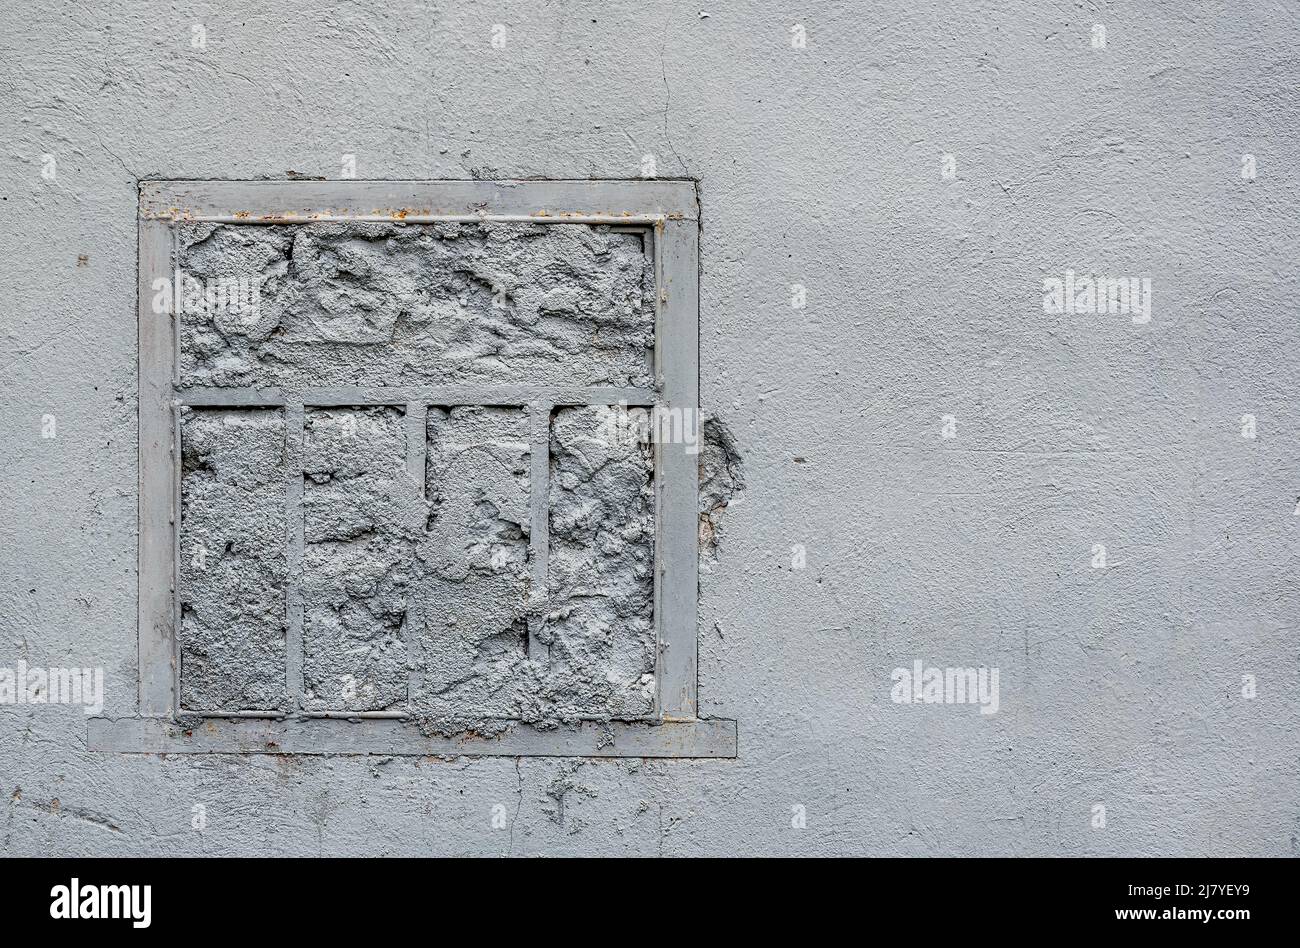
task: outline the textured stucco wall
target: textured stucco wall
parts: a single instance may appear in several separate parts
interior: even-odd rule
[[[136,179],[338,176],[349,153],[360,178],[638,177],[649,154],[659,175],[698,178],[701,196],[701,399],[734,439],[746,487],[724,512],[701,576],[700,711],[739,720],[739,760],[590,763],[570,760],[129,756],[88,754],[80,709],[0,704],[0,854],[508,853],[1291,854],[1299,850],[1297,673],[1300,331],[1296,305],[1300,18],[1288,2],[1119,2],[657,3],[38,3],[10,0],[0,12],[0,378],[0,665],[103,666],[109,714],[133,713],[136,669]],[[891,671],[914,663],[999,668],[1000,710],[892,703]],[[1043,313],[1043,280],[1066,271],[1152,279],[1152,317]],[[1243,179],[1243,154],[1256,157],[1256,179]]]

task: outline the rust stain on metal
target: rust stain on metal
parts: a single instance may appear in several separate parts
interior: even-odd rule
[[[531,217],[544,218],[578,218],[582,219],[594,217],[621,217],[626,219],[638,216],[629,210],[617,211],[576,210],[555,212],[545,209],[532,212]]]
[[[397,207],[373,208],[368,214],[347,209],[329,209],[299,212],[286,210],[256,215],[254,211],[240,210],[230,212],[229,218],[235,221],[267,223],[326,220],[345,220],[363,217],[386,218],[396,221],[404,221],[410,217],[435,217],[445,212],[436,207]],[[546,220],[569,219],[583,220],[594,217],[620,218],[632,220],[643,216],[628,210],[614,211],[588,209],[559,211],[541,209],[530,213],[529,217]],[[174,221],[184,221],[207,218],[196,217],[193,208],[175,206],[161,207],[147,206],[140,211],[144,219],[168,219]],[[652,223],[658,233],[662,233],[664,222],[686,220],[680,211],[657,215]],[[466,214],[492,220],[494,214],[485,207],[467,209]]]

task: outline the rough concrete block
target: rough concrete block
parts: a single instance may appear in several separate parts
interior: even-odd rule
[[[557,409],[552,416],[549,510],[548,614],[545,629],[551,640],[546,694],[568,713],[613,717],[638,717],[651,712],[656,638],[653,619],[654,571],[654,516],[653,461],[651,445],[634,435],[649,428],[646,410],[628,409],[628,424],[615,424],[613,410],[602,405]]]
[[[180,334],[180,377],[184,386],[296,386],[477,383],[650,385],[654,322],[653,277],[640,235],[584,225],[489,223],[468,224],[329,223],[258,227],[190,223],[183,228],[179,261],[182,271],[201,286],[218,288],[248,278],[258,287],[257,306],[185,305]]]
[[[406,446],[402,410],[390,407],[308,409],[304,415],[303,503],[303,704],[309,711],[404,709],[408,691],[407,620],[410,589],[416,575],[415,550],[424,532],[424,506],[405,468]]]
[[[195,711],[277,710],[285,706],[287,545],[286,506],[285,427],[282,410],[186,409],[181,414],[182,460],[180,549],[180,647],[182,708]]]
[[[529,682],[537,670],[528,666],[529,510],[531,483],[528,414],[521,408],[456,407],[430,410],[428,419],[427,490],[430,507],[427,537],[421,549],[422,567],[419,690],[413,697],[417,715],[430,730],[456,730],[470,725],[482,731],[491,718],[536,718],[530,713]]]

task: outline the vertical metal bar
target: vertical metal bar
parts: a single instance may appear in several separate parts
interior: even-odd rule
[[[405,404],[406,470],[416,487],[420,499],[427,498],[427,445],[428,405],[410,402]],[[415,583],[408,589],[405,614],[401,633],[407,656],[408,670],[408,714],[417,699],[423,682],[425,663],[422,645],[422,629],[417,592],[421,584]]]
[[[181,533],[183,526],[183,446],[180,403],[175,394],[180,385],[180,355],[185,291],[180,263],[180,236],[178,226],[169,228],[169,274],[173,278],[170,317],[172,355],[169,404],[171,411],[172,437],[173,504],[172,547],[172,625],[174,640],[171,649],[172,685],[175,711],[180,714],[183,710],[182,665],[180,634],[182,627],[182,584]]]
[[[427,406],[421,403],[407,403],[405,407],[406,467],[411,478],[417,486],[421,497],[426,497],[426,455],[427,433]]]
[[[181,408],[173,398],[171,405],[172,442],[173,448],[170,463],[173,473],[173,490],[172,507],[174,515],[171,533],[172,556],[171,589],[171,616],[174,633],[171,664],[174,706],[178,714],[182,711],[182,691],[181,682],[182,668],[180,634],[182,627],[182,593],[181,533],[183,526],[183,440],[181,420]]]
[[[698,349],[698,225],[694,220],[667,221],[656,234],[656,264],[659,312],[656,324],[656,371],[663,387],[660,409],[665,420],[651,425],[656,437],[656,621],[659,637],[657,668],[658,714],[665,719],[694,719],[697,715],[698,532],[698,453],[684,433],[699,430]]]
[[[302,505],[305,440],[305,408],[302,402],[295,400],[286,404],[284,411],[284,425],[286,460],[286,479],[285,502],[287,533],[287,581],[286,597],[287,619],[286,648],[286,687],[291,712],[301,709],[304,690],[303,653],[304,610],[302,592],[303,561],[305,545],[304,511]]]
[[[172,251],[171,229],[165,222],[140,220],[138,234],[139,436],[138,639],[139,681],[139,714],[146,716],[170,716],[177,708],[177,673],[175,603],[177,598],[175,546],[179,515],[176,500],[179,476],[172,397],[175,366],[172,304],[154,311],[154,279],[171,280]]]
[[[548,606],[549,520],[550,427],[553,404],[549,401],[538,400],[529,403],[531,472],[530,477],[530,536],[531,582],[528,626],[529,630],[528,653],[531,660],[549,664],[549,647],[541,641]]]

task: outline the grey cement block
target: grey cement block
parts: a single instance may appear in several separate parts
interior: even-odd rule
[[[654,568],[654,492],[651,447],[635,435],[649,430],[646,410],[626,409],[630,424],[617,424],[615,410],[603,405],[556,409],[551,427],[549,607],[544,630],[551,643],[547,694],[567,711],[600,716],[635,717],[648,714],[652,706],[655,635],[653,620]]]
[[[351,384],[524,382],[647,386],[652,383],[650,357],[654,330],[653,279],[640,235],[591,226],[489,222],[480,224],[327,223],[258,227],[195,223],[184,227],[178,264],[185,275],[209,287],[243,279],[258,288],[257,308],[205,305],[197,298],[186,309],[180,331],[180,379],[184,386],[318,386]]]
[[[464,407],[430,409],[427,424],[427,492],[429,508],[427,531],[420,549],[420,624],[415,633],[420,659],[412,701],[416,717],[427,730],[448,733],[468,727],[489,728],[493,719],[537,717],[535,686],[538,671],[527,654],[531,477],[528,414],[521,408]]]
[[[180,546],[180,649],[182,706],[194,712],[285,709],[287,541],[285,491],[285,424],[282,410],[185,410],[180,418],[183,449]]]
[[[303,704],[312,711],[372,711],[404,706],[407,695],[407,612],[411,588],[419,573],[415,550],[424,533],[424,514],[418,488],[405,473],[404,414],[397,408],[375,407],[360,409],[307,409],[304,418],[302,515],[304,535],[302,590],[303,606]]]

